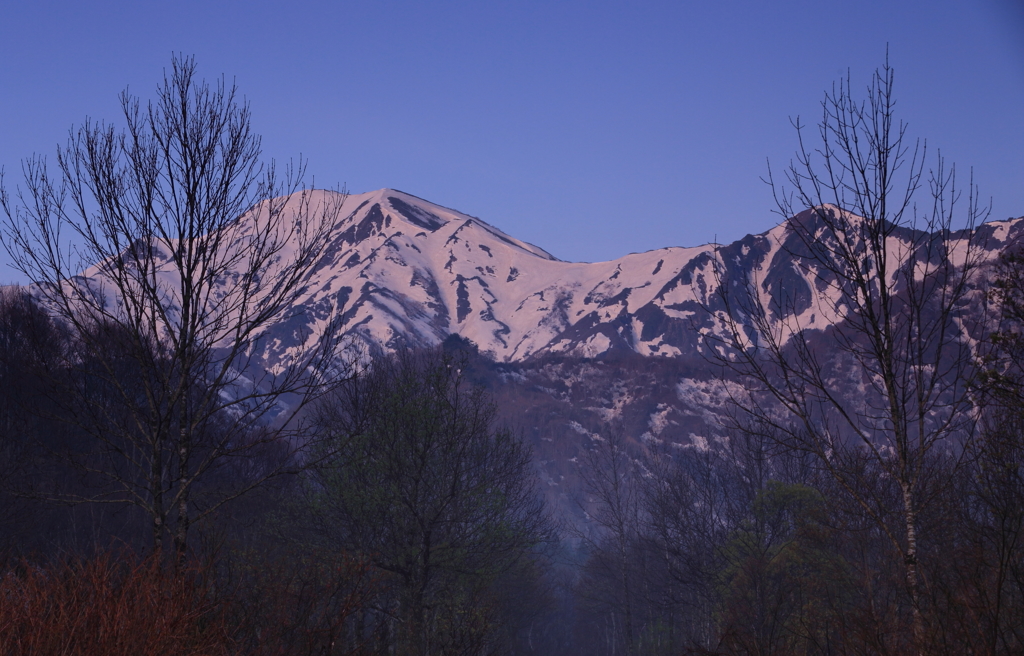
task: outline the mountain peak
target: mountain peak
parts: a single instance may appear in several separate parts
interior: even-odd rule
[[[596,263],[563,262],[535,245],[520,241],[480,219],[398,190],[387,188],[348,196],[342,208],[342,219],[329,247],[306,277],[303,294],[287,321],[272,329],[261,359],[272,369],[300,356],[334,311],[340,315],[340,327],[368,353],[440,344],[453,333],[474,342],[482,352],[499,361],[518,361],[547,354],[590,357],[617,350],[648,356],[678,356],[700,352],[702,332],[722,330],[714,317],[715,289],[723,275],[736,280],[755,272],[767,295],[786,294],[797,300],[787,306],[800,313],[801,324],[813,328],[815,317],[826,317],[825,309],[815,305],[814,281],[799,267],[794,268],[784,241],[784,225],[730,244],[663,248]],[[1024,235],[1024,222],[984,224],[993,251]]]

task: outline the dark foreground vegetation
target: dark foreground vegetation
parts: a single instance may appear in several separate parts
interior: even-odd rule
[[[4,654],[67,653],[256,654],[485,653],[510,646],[543,609],[545,550],[553,539],[550,522],[537,493],[528,450],[514,433],[495,424],[495,408],[483,391],[463,381],[463,359],[440,349],[379,359],[367,370],[349,376],[309,410],[301,455],[289,448],[248,451],[243,458],[227,458],[191,488],[194,515],[216,505],[210,520],[193,525],[186,551],[158,547],[146,507],[123,492],[132,482],[132,442],[96,441],[54,397],[76,377],[90,375],[87,362],[53,371],[47,366],[73,345],[29,297],[8,289],[0,300],[0,332],[5,337],[2,358],[4,478],[0,532],[0,644]],[[201,456],[218,445],[214,440],[194,444]],[[97,395],[92,402],[117,401]]]
[[[312,415],[310,430],[319,450],[298,473],[280,475],[225,505],[192,532],[187,559],[154,550],[148,515],[89,472],[115,460],[73,427],[47,397],[55,376],[42,370],[48,357],[26,332],[51,336],[48,349],[62,344],[56,330],[32,303],[8,290],[1,306],[4,478],[0,533],[4,572],[0,582],[0,645],[9,654],[907,654],[1012,654],[1024,651],[1024,412],[1016,331],[998,337],[1003,367],[984,378],[989,393],[978,433],[965,448],[938,452],[923,465],[920,491],[925,501],[916,521],[920,585],[916,605],[908,588],[899,533],[904,525],[900,485],[868,453],[842,462],[857,487],[847,487],[808,453],[790,449],[764,431],[739,432],[708,448],[636,443],[609,429],[579,460],[581,496],[590,520],[553,527],[539,501],[527,451],[515,435],[497,426],[485,393],[463,382],[461,367],[473,368],[472,356],[444,350],[391,357],[336,389]],[[199,509],[269,467],[251,455],[197,488],[193,500]],[[915,616],[924,624],[917,644]]]
[[[727,438],[678,444],[643,441],[607,425],[577,454],[579,513],[543,507],[528,446],[498,419],[479,354],[456,337],[434,350],[396,352],[356,366],[331,320],[298,359],[261,370],[271,326],[287,321],[304,277],[330,243],[338,207],[312,207],[303,193],[289,208],[279,198],[299,188],[297,178],[278,185],[272,166],[261,169],[259,145],[233,89],[196,82],[191,60],[175,60],[152,106],[124,97],[126,133],[88,122],[59,153],[56,176],[38,159],[25,163],[26,184],[13,194],[1,187],[5,246],[35,287],[0,292],[0,652],[7,654],[303,654],[609,654],[1024,654],[1024,255],[1010,247],[997,262],[985,261],[974,228],[985,217],[972,182],[964,196],[939,158],[928,181],[923,158],[892,119],[892,69],[877,72],[864,104],[853,102],[848,82],[825,97],[820,149],[802,150],[787,176],[789,191],[771,181],[787,224],[784,249],[795,275],[784,281],[728,280],[710,263],[703,309],[717,318],[721,330],[704,336],[703,354],[734,398],[733,411],[717,417]],[[73,276],[99,261],[104,287]],[[813,305],[822,317],[811,331],[800,323]],[[928,189],[928,212],[912,204],[918,187]]]

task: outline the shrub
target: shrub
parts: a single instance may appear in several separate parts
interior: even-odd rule
[[[215,656],[234,653],[231,631],[224,620],[226,603],[214,597],[212,587],[202,568],[193,567],[177,573],[166,571],[158,558],[119,557],[108,553],[89,559],[67,558],[46,566],[37,566],[25,561],[0,577],[0,652],[8,656],[32,655],[89,656]]]

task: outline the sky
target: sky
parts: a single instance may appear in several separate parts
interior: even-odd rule
[[[87,117],[118,123],[120,91],[151,99],[174,52],[195,56],[201,77],[233,80],[250,104],[254,130],[262,135],[265,155],[280,162],[302,155],[317,187],[344,186],[357,193],[389,186],[472,215],[569,261],[599,261],[661,247],[732,241],[778,224],[770,189],[762,181],[768,165],[787,166],[798,145],[790,119],[816,124],[825,91],[848,73],[858,95],[888,54],[896,73],[897,113],[914,136],[956,164],[961,181],[972,171],[995,219],[1024,215],[1024,4],[1021,0],[802,0],[697,2],[573,0],[514,1],[376,0],[326,2],[94,0],[87,2],[6,0],[0,25],[0,161],[9,190],[19,183],[22,159],[36,153],[53,158],[57,145]],[[2,255],[0,281],[24,282]]]

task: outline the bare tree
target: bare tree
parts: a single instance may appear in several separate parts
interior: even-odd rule
[[[779,210],[786,220],[781,250],[792,262],[792,274],[772,287],[751,271],[732,277],[719,267],[715,302],[722,331],[705,337],[714,357],[747,385],[747,395],[740,407],[752,426],[764,426],[787,446],[811,454],[877,523],[901,560],[910,610],[914,650],[926,649],[918,545],[919,514],[936,490],[934,458],[958,457],[973,432],[974,404],[967,384],[974,358],[971,343],[975,309],[970,307],[972,284],[981,253],[973,228],[987,216],[971,179],[964,194],[940,155],[926,176],[924,145],[906,140],[906,125],[895,121],[892,68],[887,64],[874,74],[865,102],[854,100],[848,77],[825,96],[817,147],[807,146],[799,119],[794,124],[801,145],[781,184],[768,172]],[[886,480],[899,488],[902,525],[887,523],[885,503],[857,478],[865,469],[857,465],[865,454]],[[913,202],[923,187],[928,200],[923,208]]]
[[[78,349],[66,363],[68,382],[57,393],[68,417],[91,435],[98,449],[78,463],[108,483],[103,495],[88,500],[134,504],[150,515],[154,548],[161,549],[168,530],[179,558],[184,557],[190,527],[227,501],[292,465],[301,441],[290,440],[295,413],[316,394],[337,363],[338,338],[328,315],[319,334],[300,335],[300,354],[267,372],[268,329],[294,316],[293,304],[336,227],[344,194],[312,191],[301,186],[305,165],[289,166],[282,182],[274,166],[261,163],[261,139],[251,131],[249,106],[222,79],[213,86],[197,79],[194,59],[175,57],[153,101],[146,104],[125,92],[121,97],[125,130],[88,119],[57,152],[57,173],[53,176],[41,156],[24,161],[24,185],[12,193],[0,185],[0,202],[6,214],[2,240],[16,267],[34,282],[34,294],[70,331]],[[214,469],[239,462],[274,445],[287,445],[286,454],[228,486],[221,480],[216,494],[199,502],[195,492]]]

